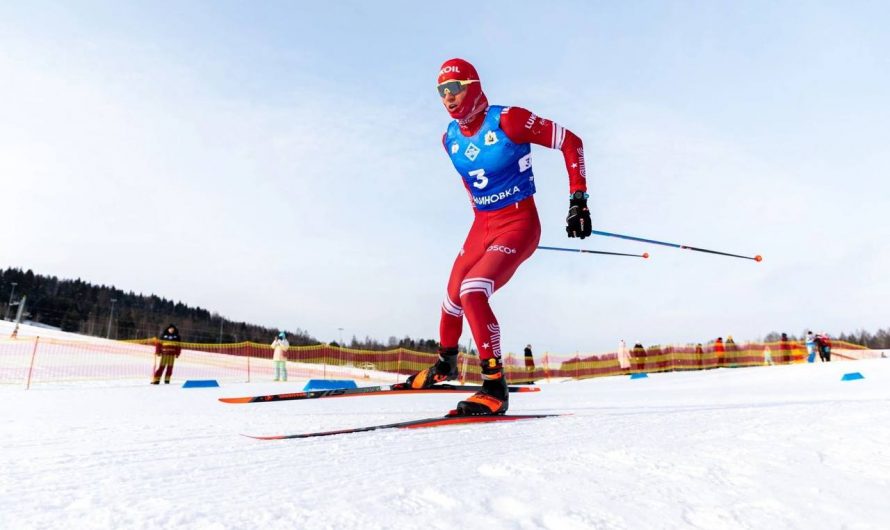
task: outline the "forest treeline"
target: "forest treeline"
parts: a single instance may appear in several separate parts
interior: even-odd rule
[[[167,324],[175,322],[184,341],[208,343],[231,343],[250,341],[262,343],[271,342],[280,330],[276,328],[230,320],[201,307],[194,307],[152,294],[145,295],[119,289],[114,286],[96,285],[80,279],[71,280],[37,274],[30,270],[8,268],[0,271],[0,316],[14,318],[17,308],[14,302],[26,295],[25,320],[81,334],[123,340],[156,337]],[[433,340],[390,337],[385,344],[369,337],[363,340],[353,337],[344,346],[365,349],[379,349],[403,347],[418,351],[436,351],[439,342]],[[299,327],[286,330],[290,343],[297,346],[321,344],[315,337]]]
[[[871,349],[890,349],[890,328],[880,329],[874,333],[864,330],[860,330],[848,333],[842,332],[838,334],[828,333],[830,339],[861,345]],[[800,335],[788,334],[788,339],[794,341],[804,341],[808,330],[818,334],[825,332],[820,328],[801,331]],[[773,331],[767,334],[763,342],[778,342],[781,337],[781,333]]]

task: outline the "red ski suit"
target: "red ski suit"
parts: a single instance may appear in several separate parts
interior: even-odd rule
[[[457,347],[462,330],[462,318],[465,314],[482,361],[501,356],[499,325],[489,303],[490,296],[508,282],[522,262],[534,253],[540,239],[541,227],[532,195],[518,202],[508,203],[501,209],[482,211],[474,207],[475,219],[464,244],[453,265],[441,313],[440,330],[440,341],[443,348]],[[535,144],[562,151],[570,179],[569,193],[586,190],[586,183],[582,140],[570,131],[547,119],[541,118],[521,107],[508,107],[500,115],[500,128],[510,141],[517,144]],[[460,122],[461,133],[468,137],[477,133],[490,109],[486,109],[467,123]]]

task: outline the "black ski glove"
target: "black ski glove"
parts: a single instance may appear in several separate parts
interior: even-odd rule
[[[588,194],[581,191],[575,191],[570,198],[570,206],[566,221],[567,225],[566,230],[569,238],[577,237],[583,239],[591,235],[592,226],[590,214],[587,205]]]

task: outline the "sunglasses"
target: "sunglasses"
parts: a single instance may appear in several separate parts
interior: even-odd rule
[[[439,95],[444,98],[447,90],[451,95],[456,95],[464,90],[464,86],[473,83],[480,82],[477,80],[469,80],[465,81],[457,80],[452,80],[439,84],[437,87]]]

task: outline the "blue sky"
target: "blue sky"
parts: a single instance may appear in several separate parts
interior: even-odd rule
[[[595,228],[766,258],[761,264],[609,239],[584,240],[582,248],[651,253],[650,261],[538,252],[492,300],[509,352],[531,342],[538,352],[611,351],[620,339],[650,343],[705,341],[721,335],[753,340],[770,331],[874,329],[887,326],[885,303],[890,293],[887,213],[890,123],[887,5],[877,2],[552,2],[493,2],[449,8],[407,2],[306,4],[295,2],[18,3],[0,5],[0,197],[6,225],[0,233],[0,263],[159,295],[215,310],[232,319],[306,330],[324,341],[350,335],[436,337],[445,281],[472,218],[460,181],[439,143],[448,119],[433,89],[439,63],[456,55],[474,62],[492,103],[523,106],[570,129],[584,139]],[[544,245],[578,247],[563,235],[568,187],[560,153],[536,147],[533,152]]]

